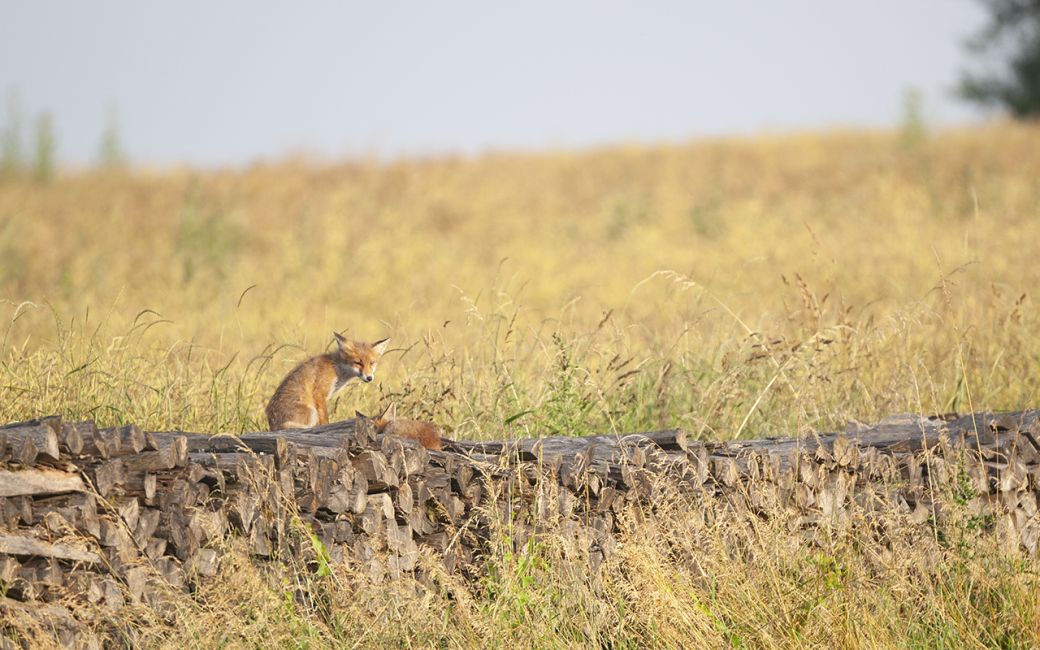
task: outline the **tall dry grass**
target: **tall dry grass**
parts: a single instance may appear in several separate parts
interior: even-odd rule
[[[697,143],[685,146],[318,167],[288,164],[212,173],[148,172],[73,175],[47,185],[10,181],[0,184],[0,299],[4,299],[1,419],[55,412],[162,428],[242,430],[261,426],[264,398],[296,360],[324,349],[334,328],[368,339],[391,335],[397,349],[382,364],[377,387],[346,392],[339,415],[395,398],[405,411],[439,420],[463,436],[525,435],[551,430],[625,430],[677,423],[708,437],[773,434],[902,411],[1016,407],[1029,403],[1037,389],[1035,287],[1040,166],[1040,130],[1006,125],[905,142],[895,135],[839,133]]]
[[[299,359],[324,349],[334,328],[364,338],[394,338],[373,385],[347,389],[335,405],[340,418],[394,399],[400,413],[437,420],[458,437],[501,437],[683,427],[706,439],[791,434],[907,411],[1010,409],[1037,405],[1040,353],[1034,288],[1040,278],[1040,127],[1007,124],[909,139],[886,133],[805,134],[569,153],[326,165],[291,162],[212,172],[138,170],[60,175],[48,184],[0,178],[0,421],[50,414],[163,429],[239,431],[263,427],[263,404],[283,374]],[[170,644],[210,646],[222,621],[235,620],[227,645],[485,645],[652,647],[1037,647],[1036,564],[977,540],[968,556],[946,550],[941,565],[922,568],[911,548],[878,569],[865,542],[853,537],[794,547],[782,531],[703,521],[685,511],[626,529],[621,552],[596,576],[576,574],[551,541],[519,553],[504,546],[491,555],[493,583],[476,592],[444,579],[441,589],[416,594],[368,587],[345,567],[330,587],[334,613],[300,609],[291,589],[294,573],[273,577],[248,564],[225,566],[224,578],[187,603]],[[751,558],[729,553],[726,538],[744,535],[758,547]]]

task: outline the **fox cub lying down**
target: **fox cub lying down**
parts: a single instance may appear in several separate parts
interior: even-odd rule
[[[266,413],[271,430],[299,428],[308,428],[328,423],[328,401],[352,380],[359,379],[367,383],[373,381],[377,363],[389,343],[389,338],[370,343],[349,340],[334,331],[337,349],[331,353],[315,356],[301,363],[284,378],[267,405]]]
[[[373,424],[377,434],[394,435],[416,441],[424,447],[433,450],[442,450],[442,442],[452,442],[443,438],[441,430],[434,424],[428,422],[396,417],[396,404],[392,404],[384,410],[382,414],[372,419]],[[358,418],[367,418],[357,410],[355,413]]]

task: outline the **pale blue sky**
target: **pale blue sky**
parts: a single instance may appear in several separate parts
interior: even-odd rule
[[[301,151],[334,158],[581,146],[848,126],[883,127],[899,122],[905,89],[920,88],[929,123],[945,125],[977,120],[980,114],[949,95],[959,71],[969,59],[961,43],[985,22],[980,5],[970,0],[822,0],[639,2],[525,0],[521,2],[231,2],[123,0],[0,0],[0,92],[17,89],[24,114],[46,109],[54,114],[60,158],[78,164],[94,160],[108,105],[117,106],[122,141],[132,160],[149,164],[236,164]]]

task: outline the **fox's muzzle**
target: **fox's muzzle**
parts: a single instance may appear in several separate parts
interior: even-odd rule
[[[362,378],[366,383],[368,383],[372,382],[374,378],[373,375],[363,375]]]

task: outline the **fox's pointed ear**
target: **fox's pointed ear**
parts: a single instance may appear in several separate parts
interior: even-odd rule
[[[333,332],[338,348],[342,351],[346,351],[348,341],[343,335],[338,332]]]
[[[396,403],[392,403],[387,406],[382,413],[377,419],[382,420],[392,420],[396,418]]]
[[[382,355],[386,349],[390,341],[390,338],[386,338],[375,342],[372,344],[372,348],[378,355]]]
[[[361,419],[368,419],[367,416],[360,412],[361,411],[356,410],[355,413],[356,418]]]

